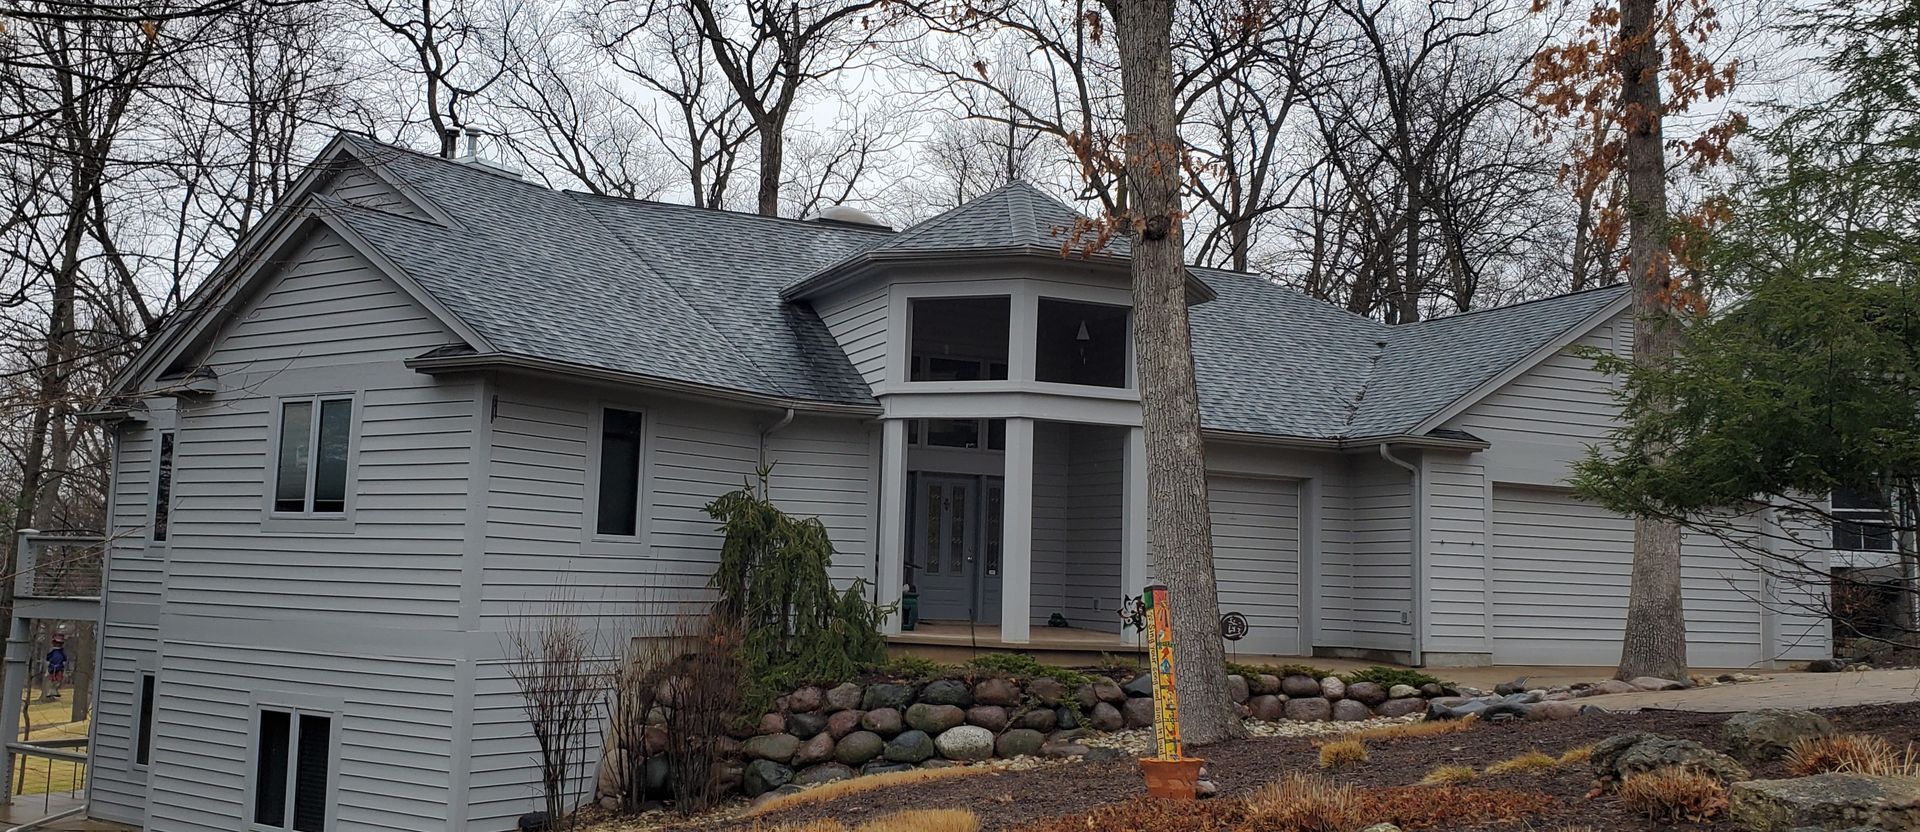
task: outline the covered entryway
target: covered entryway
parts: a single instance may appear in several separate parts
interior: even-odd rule
[[[1245,637],[1228,645],[1229,652],[1252,655],[1302,655],[1300,627],[1300,500],[1297,480],[1231,477],[1211,476],[1208,486],[1221,614],[1238,613],[1246,617],[1249,627]]]
[[[910,566],[919,595],[920,615],[924,619],[971,622],[998,622],[1000,574],[999,564],[1000,534],[1003,486],[1000,477],[921,473],[916,476],[912,516],[917,524],[912,532]]]

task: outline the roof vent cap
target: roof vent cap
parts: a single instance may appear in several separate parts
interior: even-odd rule
[[[836,204],[822,209],[812,219],[817,221],[866,226],[892,230],[890,226],[880,221],[861,209],[846,205]]]

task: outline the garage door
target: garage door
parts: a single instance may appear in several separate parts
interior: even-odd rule
[[[1299,626],[1300,564],[1298,483],[1294,481],[1215,476],[1208,483],[1221,612],[1239,612],[1247,618],[1250,627],[1246,637],[1227,646],[1231,652],[1246,655],[1297,655],[1300,649]]]
[[[1576,499],[1566,491],[1496,486],[1494,497],[1494,662],[1505,664],[1581,665],[1605,666],[1617,664],[1628,604],[1633,543],[1633,521]],[[1760,660],[1759,573],[1734,549],[1711,535],[1688,534],[1683,547],[1683,589],[1689,638],[1688,663],[1701,667],[1741,667]]]

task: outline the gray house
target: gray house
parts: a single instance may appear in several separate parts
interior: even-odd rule
[[[289,197],[117,382],[128,406],[110,414],[117,442],[91,800],[94,815],[156,830],[504,830],[533,803],[535,774],[500,635],[567,586],[592,610],[635,629],[704,594],[720,541],[702,505],[772,464],[771,493],[791,512],[821,517],[837,544],[836,579],[865,579],[885,604],[912,590],[921,623],[893,634],[903,643],[1125,649],[1119,609],[1150,575],[1138,385],[1132,368],[1126,247],[1062,256],[1071,208],[1016,183],[899,233],[848,210],[800,221],[550,191],[478,161],[443,160],[344,136],[331,143]],[[1563,485],[1569,465],[1614,422],[1609,380],[1567,348],[1627,349],[1626,295],[1610,288],[1394,328],[1349,315],[1253,275],[1193,268],[1190,289],[1223,608],[1250,620],[1239,655],[1361,655],[1420,665],[1615,662],[1626,599],[1632,523],[1574,499]],[[1828,654],[1825,621],[1788,601],[1815,588],[1764,575],[1722,544],[1689,539],[1685,568],[1692,663],[1747,667]]]

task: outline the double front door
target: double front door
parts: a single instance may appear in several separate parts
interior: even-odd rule
[[[920,473],[914,476],[911,539],[913,582],[919,594],[920,618],[932,620],[998,623],[1001,586],[1001,568],[1003,480],[997,477]]]

